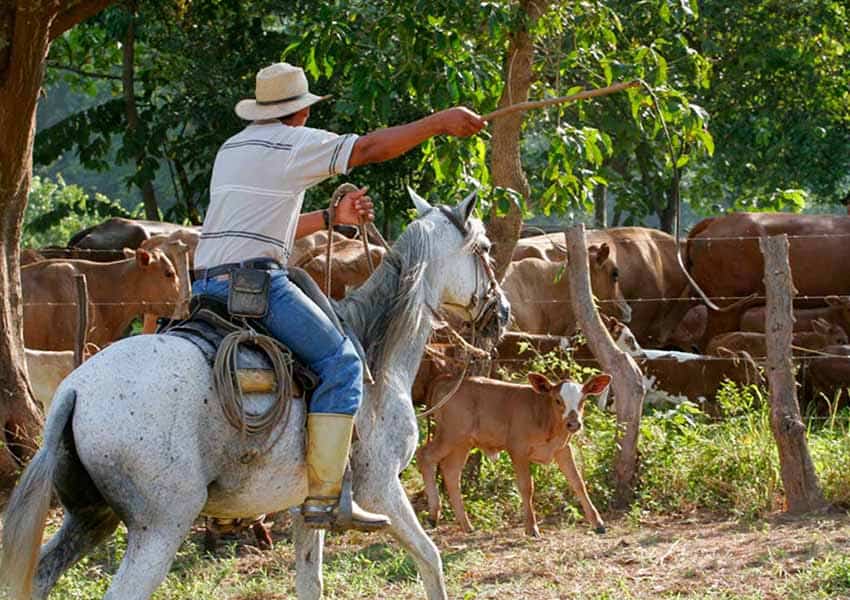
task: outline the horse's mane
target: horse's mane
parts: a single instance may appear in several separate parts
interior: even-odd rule
[[[409,346],[413,333],[419,329],[422,319],[431,311],[427,303],[430,291],[424,275],[435,253],[433,234],[436,225],[434,221],[420,218],[412,222],[384,258],[380,266],[368,281],[350,293],[342,302],[347,320],[359,334],[370,366],[380,387],[388,363],[402,348]],[[484,234],[483,224],[476,220],[471,220],[468,225],[468,233],[463,246],[475,244]],[[375,302],[386,297],[388,301]]]

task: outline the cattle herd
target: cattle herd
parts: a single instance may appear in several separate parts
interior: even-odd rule
[[[633,356],[644,374],[648,402],[692,400],[712,413],[714,395],[725,380],[743,384],[758,382],[765,351],[765,291],[759,237],[788,234],[792,275],[796,292],[793,348],[798,370],[801,403],[820,411],[823,398],[838,399],[850,384],[850,271],[842,261],[850,234],[850,216],[773,213],[737,213],[701,220],[681,243],[662,231],[636,226],[587,231],[591,285],[597,304],[620,348]],[[605,528],[587,493],[567,442],[581,427],[585,396],[607,397],[608,376],[597,376],[582,384],[531,372],[524,383],[501,381],[499,375],[518,371],[528,357],[560,350],[582,364],[598,366],[588,349],[575,341],[576,321],[571,305],[568,278],[559,276],[567,257],[563,233],[552,233],[520,239],[502,283],[513,309],[512,330],[497,347],[486,377],[472,377],[456,384],[463,353],[445,340],[435,339],[423,361],[412,394],[415,403],[432,406],[453,389],[452,399],[433,414],[435,433],[419,450],[416,461],[424,477],[431,520],[440,518],[435,473],[439,466],[456,517],[464,530],[470,529],[460,493],[460,473],[473,447],[490,454],[506,449],[515,467],[528,534],[537,535],[529,463],[558,462],[595,530]],[[74,235],[67,248],[29,249],[22,252],[22,287],[24,299],[24,331],[28,370],[34,391],[46,409],[58,383],[75,365],[78,313],[74,276],[85,275],[89,300],[85,348],[95,351],[126,334],[133,320],[147,315],[148,330],[153,317],[173,315],[187,291],[178,262],[188,250],[189,264],[200,235],[198,229],[163,223],[112,219]],[[323,287],[327,268],[325,248],[333,244],[331,296],[338,299],[369,276],[363,242],[335,233],[319,232],[298,241],[289,264],[303,268]],[[678,261],[677,253],[693,279],[707,296],[726,309],[722,312],[708,310],[699,299]],[[376,265],[384,256],[384,247],[369,247]]]

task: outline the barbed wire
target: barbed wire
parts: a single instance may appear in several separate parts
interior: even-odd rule
[[[138,306],[142,307],[173,306],[183,301],[178,299],[173,301],[150,302],[146,301],[120,302],[94,302],[90,301],[86,304],[90,306]],[[25,301],[21,304],[25,307],[30,306],[56,306],[77,307],[79,303],[73,302],[31,302]]]
[[[114,255],[121,252],[125,249],[103,249],[50,246],[38,248],[21,248],[21,250],[28,250],[37,252],[41,254],[103,254]],[[550,233],[520,238],[516,244],[524,246],[535,246],[546,243],[550,248],[566,251],[565,245],[551,238],[563,236],[565,232],[550,232]],[[782,234],[767,234],[763,236],[713,236],[685,237],[680,240],[686,242],[740,241],[756,241],[763,238]],[[674,244],[676,239],[660,239],[649,237],[644,238],[618,237],[611,236],[611,241],[623,244]],[[824,233],[822,234],[786,234],[789,240],[801,240],[839,238],[850,238],[850,233]],[[619,228],[609,228],[605,229],[592,229],[587,232],[587,237],[594,237],[600,233],[618,229]],[[659,229],[642,227],[642,231],[666,233]],[[536,240],[538,242],[526,243],[530,240]],[[134,250],[139,249],[127,247],[127,249]]]

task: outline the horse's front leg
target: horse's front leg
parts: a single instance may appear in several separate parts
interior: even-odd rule
[[[376,477],[367,477],[363,479],[356,495],[358,503],[368,510],[387,515],[391,521],[390,532],[413,558],[424,584],[428,600],[447,600],[447,594],[439,550],[423,529],[397,477],[393,476],[389,482],[385,479],[380,480]]]
[[[294,543],[296,559],[296,589],[298,600],[312,600],[321,598],[323,587],[322,573],[324,530],[310,529],[304,526],[303,518],[298,514],[293,514],[293,521]]]

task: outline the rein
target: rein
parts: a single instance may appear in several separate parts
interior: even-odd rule
[[[337,187],[331,197],[328,208],[328,216],[325,279],[325,293],[330,299],[331,295],[333,241],[333,226],[336,207],[347,193],[359,191],[358,187],[350,183],[343,183]],[[391,249],[388,244],[373,223],[362,223],[357,224],[367,262],[370,275],[376,270],[369,247],[369,236],[378,241],[385,250]]]

